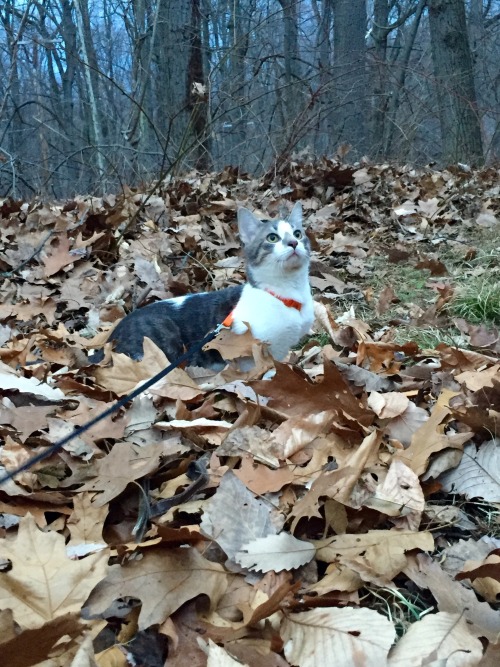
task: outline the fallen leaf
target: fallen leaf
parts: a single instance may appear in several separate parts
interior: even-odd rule
[[[326,574],[317,582],[307,587],[307,591],[319,595],[325,595],[333,591],[342,592],[354,592],[358,591],[364,586],[364,582],[357,572],[353,571],[349,567],[341,565],[337,563],[333,563],[327,566]]]
[[[87,482],[81,487],[80,491],[102,492],[94,498],[93,502],[96,507],[101,507],[120,494],[126,487],[131,482],[147,475],[158,468],[163,449],[162,444],[155,444],[142,447],[129,443],[122,442],[115,445],[107,456],[95,462],[94,467],[96,478]],[[71,477],[68,482],[71,483]]]
[[[45,277],[50,277],[57,273],[58,271],[80,259],[82,255],[75,254],[70,251],[70,243],[66,234],[62,233],[51,241],[48,251],[43,258],[45,269],[44,273]]]
[[[412,434],[410,446],[403,450],[396,452],[395,456],[413,470],[419,476],[425,472],[431,455],[441,451],[446,448],[454,448],[461,449],[463,444],[472,437],[472,433],[468,433],[444,434],[444,427],[439,427],[451,412],[447,404],[451,397],[456,394],[445,389],[433,408],[430,417]]]
[[[495,603],[499,599],[500,593],[500,556],[495,554],[490,554],[483,562],[473,561],[466,561],[463,571],[456,575],[457,580],[469,579],[472,583],[474,590],[483,598],[489,602]]]
[[[382,419],[392,419],[403,414],[408,407],[410,402],[407,396],[404,395],[397,392],[389,392],[382,394],[372,390],[367,402],[369,407]]]
[[[391,651],[388,663],[389,667],[420,667],[426,664],[444,664],[459,667],[475,667],[481,658],[483,651],[481,642],[469,632],[465,618],[459,614],[451,614],[444,611],[436,614],[430,614],[410,626],[406,633]]]
[[[254,338],[249,330],[246,331],[242,334],[237,334],[230,330],[223,329],[214,340],[204,346],[204,350],[214,349],[219,351],[225,360],[230,360],[243,357],[253,357],[253,347],[258,341]]]
[[[392,390],[395,384],[392,380],[355,365],[343,364],[337,361],[336,364],[344,377],[356,386],[365,388],[366,392],[388,392]]]
[[[44,398],[54,402],[60,401],[66,397],[60,389],[54,388],[45,383],[40,381],[33,377],[29,378],[20,377],[16,376],[12,370],[3,364],[0,364],[0,390],[15,390],[26,394]],[[6,368],[8,372],[2,372]]]
[[[438,608],[441,612],[448,612],[452,614],[462,614],[467,623],[470,630],[477,637],[486,637],[491,641],[495,641],[500,632],[500,616],[496,610],[492,609],[488,603],[479,601],[473,590],[466,588],[447,574],[431,557],[425,554],[420,554],[409,557],[403,572],[419,587],[430,590],[437,602]]]
[[[427,551],[432,551],[434,542],[430,532],[416,532],[404,530],[372,530],[365,534],[347,534],[313,542],[317,549],[317,559],[330,563],[337,562],[348,566],[359,573],[363,580],[378,583],[383,580],[385,585],[404,569],[407,563],[406,552],[417,548]]]
[[[129,667],[130,663],[128,658],[133,656],[130,651],[125,651],[124,647],[115,645],[108,648],[100,652],[95,656],[98,667]]]
[[[493,364],[490,368],[480,371],[466,371],[455,376],[456,382],[464,383],[469,390],[474,391],[478,391],[487,386],[493,386],[493,380],[500,377],[500,364]]]
[[[328,431],[335,417],[334,411],[317,411],[306,417],[290,418],[284,421],[278,428],[273,431],[273,438],[276,445],[277,456],[282,460],[288,459],[314,441],[319,435]]]
[[[64,537],[53,531],[43,532],[38,529],[32,516],[28,515],[21,520],[17,537],[11,541],[0,540],[0,556],[11,561],[12,569],[0,575],[0,606],[12,609],[17,623],[24,629],[35,629],[56,618],[80,612],[81,606],[93,588],[107,573],[108,552],[104,551],[79,560],[70,560],[66,554]]]
[[[500,440],[494,439],[484,443],[477,449],[475,444],[471,443],[465,446],[461,461],[457,467],[443,474],[439,480],[445,490],[461,494],[469,498],[480,497],[489,502],[500,502]]]
[[[393,303],[397,303],[399,300],[396,295],[392,287],[389,285],[384,287],[380,293],[376,307],[376,313],[380,315],[388,311]]]
[[[249,384],[259,395],[270,398],[268,406],[289,417],[307,417],[314,413],[334,410],[343,415],[357,421],[364,426],[369,426],[373,420],[373,415],[353,393],[350,388],[333,362],[325,360],[323,382],[313,383],[299,371],[284,364],[276,362],[276,375],[269,381],[254,381]]]
[[[429,269],[431,276],[441,276],[448,275],[448,271],[446,267],[443,262],[436,258],[429,257],[425,257],[415,264],[415,269]]]
[[[396,439],[404,445],[410,445],[414,435],[429,418],[427,411],[422,408],[417,407],[414,403],[410,401],[407,406],[404,412],[398,416],[391,419],[385,426],[385,432],[392,438]]]
[[[47,417],[53,413],[56,407],[52,406],[35,406],[17,407],[12,404],[7,397],[2,400],[3,405],[0,405],[0,424],[10,424],[15,428],[19,435],[21,442],[24,442],[30,435],[36,431],[42,430],[47,427]]]
[[[425,508],[425,515],[432,521],[433,525],[441,526],[445,528],[448,526],[453,526],[464,531],[470,531],[476,529],[476,524],[470,520],[465,511],[460,508],[453,505],[444,505],[437,503],[426,503]]]
[[[216,541],[230,559],[233,560],[242,547],[255,539],[277,533],[276,528],[271,521],[270,510],[268,505],[255,497],[233,473],[227,472],[223,477],[215,494],[205,505],[201,526],[202,533]]]
[[[313,303],[314,307],[314,314],[316,322],[320,324],[323,329],[333,338],[336,330],[338,330],[339,326],[335,321],[330,311],[324,304],[319,302],[315,300]]]
[[[84,492],[73,497],[73,511],[68,520],[67,525],[71,535],[70,539],[66,546],[67,554],[72,557],[76,556],[81,557],[106,546],[102,536],[103,525],[109,509],[107,505],[99,506],[92,503],[92,494]]]
[[[300,519],[305,518],[320,517],[319,500],[321,496],[334,497],[340,494],[347,484],[350,490],[354,483],[349,484],[353,472],[351,468],[342,468],[344,469],[324,472],[315,480],[310,490],[295,504],[291,513],[294,519],[291,525],[291,532],[294,532]]]
[[[375,494],[364,503],[365,506],[370,507],[392,517],[405,517],[407,523],[406,527],[412,530],[418,530],[425,503],[424,495],[417,476],[412,470],[396,459],[392,461],[388,472],[383,482],[377,486]]]
[[[285,532],[275,535],[269,535],[242,545],[240,551],[234,556],[234,560],[244,567],[248,569],[264,572],[296,569],[311,561],[315,554],[315,547],[311,543],[300,540]]]
[[[120,598],[131,597],[141,599],[142,605],[139,620],[139,629],[145,629],[155,624],[162,623],[184,603],[200,595],[208,595],[212,604],[216,603],[227,587],[227,575],[222,566],[207,560],[192,547],[173,550],[151,549],[144,553],[142,559],[131,561],[124,566],[116,565],[111,566],[109,575],[94,588],[87,603],[87,608],[90,614],[102,614],[113,601]]]
[[[140,383],[151,378],[169,365],[169,361],[161,350],[150,339],[144,338],[144,355],[142,360],[135,361],[126,355],[112,352],[113,367],[98,367],[95,372],[96,381],[102,386],[121,396],[130,392]],[[199,388],[183,369],[176,368],[150,388],[150,393],[168,398],[186,400],[193,400],[202,393]]]
[[[289,466],[283,466],[273,470],[263,465],[255,463],[253,457],[247,454],[242,454],[241,468],[234,470],[234,473],[245,485],[249,489],[258,496],[268,492],[277,492],[285,486],[293,481],[294,475]]]
[[[222,444],[218,449],[216,453],[220,456],[240,456],[245,453],[251,454],[254,459],[274,468],[279,466],[278,454],[280,449],[274,439],[273,434],[267,430],[257,426],[244,426],[230,431]]]
[[[285,656],[293,664],[302,667],[316,667],[330,665],[333,655],[336,667],[351,667],[357,663],[366,667],[378,667],[386,663],[389,650],[395,638],[395,630],[391,622],[384,616],[373,610],[345,608],[343,609],[319,609],[288,615],[282,621],[280,633],[284,643]]]
[[[207,667],[249,667],[249,666],[232,657],[221,647],[216,644],[209,638],[207,649]]]
[[[65,614],[45,623],[41,627],[14,632],[12,636],[7,635],[2,627],[0,643],[0,648],[3,664],[7,667],[31,667],[48,660],[54,655],[56,646],[62,639],[65,646],[77,646],[76,639],[82,637],[86,628],[85,624],[80,620],[78,612],[73,614]]]
[[[354,452],[350,450],[345,465],[334,471],[322,472],[314,482],[311,488],[299,501],[294,504],[291,515],[295,517],[291,525],[291,531],[294,532],[299,520],[304,517],[319,516],[319,497],[324,496],[357,508],[361,505],[353,497],[353,492],[362,472],[370,458],[379,450],[381,435],[376,430],[366,436]]]

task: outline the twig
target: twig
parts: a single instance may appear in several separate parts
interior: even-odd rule
[[[169,498],[162,499],[151,505],[150,505],[148,496],[149,488],[149,480],[145,480],[147,488],[142,490],[138,519],[132,532],[137,542],[141,542],[150,519],[158,517],[164,514],[171,508],[184,503],[200,491],[208,484],[209,476],[207,469],[207,463],[209,455],[205,454],[198,460],[190,463],[187,473],[188,477],[194,481],[181,492]]]

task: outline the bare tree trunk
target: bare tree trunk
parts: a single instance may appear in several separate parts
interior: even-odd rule
[[[230,16],[227,26],[229,40],[227,44],[228,54],[227,65],[224,69],[227,73],[227,83],[223,86],[226,96],[223,106],[228,110],[227,121],[231,130],[226,136],[224,143],[227,149],[227,156],[230,161],[238,163],[247,139],[248,110],[246,106],[247,88],[247,76],[245,59],[248,52],[250,20],[252,8],[245,0],[233,0],[230,4]]]
[[[46,45],[45,53],[50,94],[54,101],[52,107],[58,120],[58,140],[57,144],[59,163],[67,156],[74,155],[78,140],[78,126],[75,122],[74,107],[74,86],[78,65],[78,54],[76,28],[73,18],[70,0],[61,0],[60,7],[59,33],[62,39],[62,50],[53,48],[51,32],[46,23],[50,21],[53,7],[49,5],[38,5],[39,19],[39,29]],[[50,172],[46,173],[42,186],[52,180],[53,191],[57,192],[58,188],[53,186],[64,184],[62,190],[70,183],[72,188],[79,187],[75,176],[76,162],[70,157],[64,161],[64,166],[59,168],[55,179],[52,169],[55,161],[52,155],[47,162]],[[40,91],[40,108],[43,98],[47,96],[47,86],[42,90],[41,86],[43,81],[43,68],[42,66],[36,80]],[[47,127],[40,128],[40,136],[47,142]],[[51,154],[47,147],[47,154]]]
[[[73,109],[74,105],[73,98],[73,89],[77,66],[77,44],[76,27],[72,17],[71,4],[71,0],[62,0],[62,16],[61,31],[64,43],[64,49],[66,64],[66,69],[61,68],[64,115],[69,125],[73,123]],[[71,132],[71,127],[67,129]]]
[[[205,84],[205,80],[203,68],[202,29],[200,6],[200,0],[191,0],[191,39],[189,60],[187,73],[188,77],[187,83],[189,98],[188,108],[191,114],[192,138],[195,144],[193,151],[195,158],[195,166],[201,170],[208,169],[210,161],[209,139],[206,133],[207,129],[208,99],[209,91]]]
[[[393,58],[390,64],[393,71],[394,83],[390,93],[385,119],[383,139],[383,153],[384,157],[397,157],[393,155],[393,149],[395,141],[395,131],[398,126],[397,117],[402,93],[403,93],[411,56],[423,12],[428,0],[419,0],[414,10],[415,15],[412,21],[409,25],[401,26],[400,31],[405,38],[401,37],[402,47],[398,52],[397,57]],[[406,18],[412,15],[410,12]]]
[[[12,0],[4,3],[0,16],[7,38],[7,49],[9,56],[9,71],[4,95],[0,103],[0,119],[2,119],[6,110],[9,109],[12,129],[11,135],[13,140],[8,143],[10,151],[2,150],[2,152],[10,158],[12,173],[11,193],[17,197],[15,163],[19,153],[18,146],[21,142],[22,120],[20,113],[20,84],[18,54],[19,44],[22,39],[31,7],[31,2],[24,9],[17,31],[15,22],[16,14],[16,3]],[[3,144],[3,136],[0,136],[0,144]]]
[[[334,61],[336,80],[336,103],[338,107],[336,115],[336,135],[339,141],[347,142],[353,147],[355,156],[363,155],[367,148],[365,125],[367,98],[365,67],[366,0],[334,0]]]
[[[483,160],[481,133],[476,106],[476,100],[471,56],[467,32],[464,0],[428,0],[433,65],[436,82],[442,142],[442,157],[445,162],[454,162],[459,161],[477,163]]]
[[[498,95],[495,95],[495,87],[492,83],[488,70],[487,34],[483,0],[470,0],[469,25],[468,23],[470,44],[474,75],[475,87],[480,114],[481,130],[486,161],[494,161],[500,159],[500,107],[498,101]],[[498,77],[496,89],[500,89]]]
[[[102,150],[102,129],[101,116],[98,107],[97,71],[97,63],[93,46],[91,35],[90,23],[88,15],[88,8],[86,4],[86,0],[73,0],[76,14],[77,31],[82,55],[82,62],[84,69],[84,75],[88,97],[91,121],[90,130],[91,141],[96,148],[96,160],[98,171],[99,183],[105,175],[105,165]]]
[[[152,73],[151,69],[157,36],[159,6],[153,7],[148,0],[132,0],[131,7],[132,11],[130,16],[125,13],[125,25],[130,38],[132,59],[131,68],[132,89],[131,94],[131,105],[123,134],[125,139],[133,149],[131,160],[131,172],[136,179],[141,178],[143,171],[147,177],[149,165],[144,158],[144,154],[149,146],[155,146],[152,129],[147,122],[147,116],[152,115],[151,92],[150,94]]]
[[[284,37],[283,45],[284,63],[284,91],[283,98],[285,105],[283,116],[287,125],[296,121],[300,107],[298,95],[299,91],[300,74],[298,64],[299,47],[298,42],[298,13],[297,0],[279,0],[283,13]]]
[[[317,36],[316,47],[319,76],[318,77],[318,101],[319,109],[314,146],[317,153],[328,153],[329,143],[332,132],[332,123],[331,108],[332,88],[331,83],[332,79],[331,56],[332,47],[330,35],[332,26],[332,0],[323,0],[322,9],[319,2],[315,0],[313,4],[317,22]]]
[[[380,155],[383,151],[383,141],[389,95],[387,87],[387,72],[388,68],[387,57],[387,39],[390,31],[389,22],[389,0],[374,0],[372,37],[374,43],[371,61],[372,83],[371,149],[372,155]]]
[[[184,0],[158,0],[158,22],[157,37],[154,49],[157,71],[154,77],[156,86],[154,90],[157,104],[155,123],[165,137],[166,144],[165,148],[168,161],[180,166],[188,143],[188,136],[190,132],[189,93],[187,76],[190,54],[191,24],[191,3]]]
[[[37,191],[46,194],[45,184],[49,182],[50,176],[50,165],[48,145],[43,122],[40,122],[38,126],[38,141],[41,160],[41,164],[37,174],[37,182],[41,181],[42,187],[37,186]],[[33,67],[35,71],[35,79],[34,81],[35,87],[34,91],[39,108],[38,114],[43,120],[47,115],[43,106],[43,98],[41,86],[42,75],[39,60],[39,53],[40,47],[35,43],[33,54]]]

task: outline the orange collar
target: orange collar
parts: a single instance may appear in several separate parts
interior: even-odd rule
[[[286,306],[290,308],[294,308],[300,312],[303,304],[295,300],[287,298],[282,297],[267,288],[265,291],[279,300]]]
[[[300,312],[303,304],[295,300],[282,297],[270,290],[266,289],[265,291],[282,302],[286,307],[293,308]],[[234,309],[224,320],[222,323],[223,326],[230,328],[234,320]]]

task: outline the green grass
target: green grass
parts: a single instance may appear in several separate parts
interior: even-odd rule
[[[410,264],[388,264],[386,258],[374,258],[373,267],[373,274],[371,283],[376,293],[380,293],[385,287],[390,286],[394,291],[397,297],[403,304],[408,303],[418,303],[422,301],[432,301],[433,294],[426,285],[429,278],[429,272],[425,270],[420,270],[415,268]]]
[[[403,636],[412,624],[420,620],[428,613],[434,611],[434,606],[427,600],[423,599],[419,593],[412,593],[408,590],[404,589],[388,588],[377,588],[370,586],[366,586],[367,595],[362,597],[365,602],[371,598],[370,608],[375,609],[388,618],[395,625],[397,636],[399,637]]]
[[[500,275],[495,272],[488,276],[482,275],[475,279],[473,278],[466,283],[458,287],[456,294],[449,305],[448,310],[452,316],[463,318],[468,322],[474,324],[488,323],[495,324],[500,324]]]
[[[376,257],[373,262],[373,272],[370,283],[374,291],[371,312],[363,313],[364,319],[371,322],[375,330],[387,325],[391,328],[393,341],[398,344],[403,344],[407,342],[414,342],[422,349],[434,349],[439,343],[456,344],[454,340],[458,331],[453,327],[440,327],[428,325],[418,326],[412,323],[413,315],[423,312],[433,304],[436,298],[436,292],[429,287],[430,274],[428,270],[417,269],[409,263],[388,264],[384,258]],[[388,310],[379,315],[374,312],[380,294],[388,285],[392,288],[398,301],[390,305]]]
[[[452,318],[461,318],[472,324],[500,325],[500,238],[498,229],[475,228],[466,230],[459,240],[451,240],[438,246],[434,252],[423,249],[424,254],[433,255],[440,259],[448,269],[449,275],[433,278],[428,270],[415,268],[416,258],[410,258],[405,262],[392,264],[383,256],[372,256],[370,262],[371,274],[366,282],[373,291],[371,300],[360,312],[361,317],[372,324],[374,331],[388,325],[391,339],[400,344],[412,341],[418,344],[421,349],[433,349],[441,343],[464,348],[468,347],[468,338],[461,333],[452,322]],[[420,314],[436,302],[438,295],[432,288],[433,282],[440,282],[450,285],[455,291],[451,300],[439,311],[440,325],[424,324],[415,324]],[[376,306],[382,290],[388,286],[392,288],[399,302],[390,304],[390,308],[380,315],[376,313]]]
[[[301,340],[299,345],[295,349],[299,349],[307,343],[315,343],[321,347],[331,343],[331,340],[329,336],[326,332],[319,332],[312,334],[305,337]]]
[[[395,331],[394,342],[400,345],[409,342],[414,342],[423,350],[435,349],[441,343],[455,347],[466,347],[467,343],[466,339],[454,326],[444,327],[437,327],[427,326],[423,327],[411,326],[401,326]]]
[[[500,228],[465,227],[434,247],[429,243],[416,246],[408,245],[409,256],[407,260],[399,263],[388,263],[385,246],[377,255],[377,248],[373,247],[367,260],[363,277],[354,278],[345,270],[339,269],[339,277],[348,282],[355,282],[363,292],[365,298],[355,299],[350,295],[345,299],[340,295],[331,308],[336,317],[354,305],[356,317],[370,324],[372,331],[398,344],[414,342],[422,349],[431,350],[442,343],[453,347],[470,348],[469,337],[461,333],[453,322],[453,318],[462,318],[471,324],[500,325]],[[439,324],[420,322],[419,317],[441,297],[433,287],[437,282],[450,286],[454,291],[452,299],[438,310]],[[419,256],[439,259],[447,268],[449,274],[442,276],[432,276],[430,270],[414,268]],[[395,298],[386,311],[378,314],[377,307],[381,293],[388,287],[392,288]],[[312,338],[322,346],[328,342],[328,336],[315,334]]]
[[[497,539],[500,538],[500,508],[498,505],[476,502],[476,508],[480,521],[480,526],[482,529],[483,533]]]

